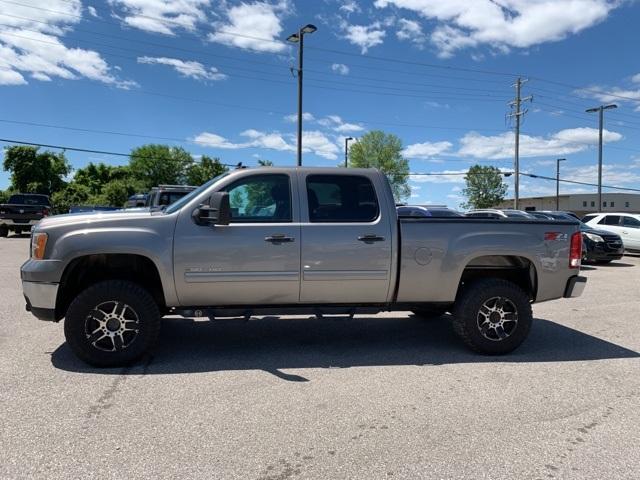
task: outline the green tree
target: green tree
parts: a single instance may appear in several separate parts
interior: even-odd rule
[[[28,146],[11,146],[5,150],[3,167],[5,171],[11,172],[11,189],[20,192],[38,193],[49,195],[62,189],[66,184],[64,179],[71,171],[71,167],[63,153],[56,153],[49,151],[39,152],[39,148]]]
[[[52,194],[51,201],[56,212],[57,213],[68,213],[71,206],[78,205],[88,205],[93,204],[91,192],[88,187],[71,182],[62,189]]]
[[[466,202],[462,204],[463,208],[471,209],[478,208],[488,208],[493,207],[503,201],[508,187],[503,181],[502,175],[500,171],[497,167],[489,166],[482,166],[476,164],[469,169],[465,177],[466,186],[461,193],[467,198]]]
[[[410,195],[410,188],[408,184],[409,176],[409,163],[402,155],[402,141],[395,135],[376,130],[367,133],[359,138],[358,142],[351,145],[349,151],[349,166],[363,168],[373,167],[377,168],[387,176],[391,185],[396,201],[400,201]]]
[[[186,182],[190,185],[194,185],[198,186],[219,175],[228,171],[227,167],[221,164],[219,158],[213,158],[203,155],[199,162],[194,162],[186,168]]]
[[[155,144],[147,144],[132,150],[129,168],[133,179],[138,182],[146,189],[163,184],[182,184],[186,179],[186,171],[189,166],[193,164],[193,159],[189,153],[181,147],[173,147],[165,145]]]
[[[113,180],[103,186],[102,193],[98,198],[100,204],[112,206],[123,207],[129,197],[135,193],[138,189],[136,184],[130,179],[127,178],[123,179],[119,179]]]
[[[86,167],[77,170],[73,178],[73,182],[87,187],[93,195],[97,195],[101,194],[104,186],[114,180],[124,180],[130,176],[130,172],[128,166],[113,166],[102,163],[95,164],[90,162]]]

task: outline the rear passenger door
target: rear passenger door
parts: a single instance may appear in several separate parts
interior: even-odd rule
[[[610,231],[619,235],[623,237],[622,233],[621,222],[621,215],[611,215],[607,214],[602,217],[597,223],[597,228],[600,228],[604,230]],[[590,224],[593,225],[593,223]],[[624,237],[623,240],[624,243]]]
[[[395,228],[395,221],[384,207],[390,199],[378,198],[372,179],[364,175],[350,174],[324,174],[300,173],[300,190],[303,196],[301,217],[303,221],[301,228],[302,242],[301,262],[302,272],[300,299],[301,303],[378,303],[386,301],[391,283],[392,241],[392,223]]]
[[[628,248],[636,250],[640,250],[640,221],[636,217],[626,216],[622,216],[622,221],[621,236],[626,248]]]

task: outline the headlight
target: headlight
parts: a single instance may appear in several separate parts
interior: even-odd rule
[[[592,241],[598,243],[604,242],[604,239],[600,236],[595,234],[589,233],[584,233],[584,235]]]
[[[31,245],[31,258],[39,260],[44,258],[46,246],[48,238],[48,234],[41,232],[32,234]]]

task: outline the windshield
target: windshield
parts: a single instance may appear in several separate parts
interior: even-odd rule
[[[180,209],[192,199],[197,196],[216,182],[220,179],[229,174],[229,172],[226,172],[210,180],[169,206],[165,209],[165,213],[173,213]]]

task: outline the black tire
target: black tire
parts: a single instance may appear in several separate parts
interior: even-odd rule
[[[489,355],[497,355],[509,353],[518,347],[527,337],[531,328],[533,318],[531,306],[528,295],[518,286],[510,282],[499,279],[482,279],[463,287],[454,307],[453,322],[454,331],[459,335],[467,346],[476,352]]]
[[[9,233],[9,230],[7,226],[5,225],[1,225],[0,228],[0,237],[7,237]]]
[[[439,317],[445,314],[449,311],[450,307],[430,307],[426,308],[413,309],[412,311],[416,316],[426,320],[434,319]]]
[[[66,341],[73,352],[82,360],[91,365],[98,367],[114,367],[130,365],[144,355],[156,342],[160,327],[160,313],[156,302],[146,289],[133,282],[117,280],[111,280],[95,284],[80,293],[71,303],[66,313],[64,327]]]

